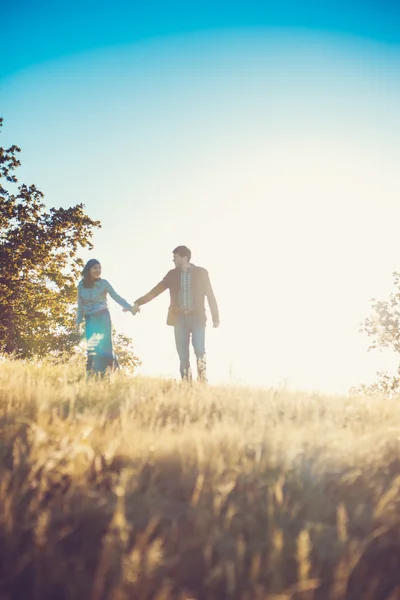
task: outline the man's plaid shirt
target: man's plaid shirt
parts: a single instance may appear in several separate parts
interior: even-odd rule
[[[191,277],[191,267],[190,265],[187,271],[181,270],[180,281],[180,289],[179,298],[180,306],[185,312],[192,310],[192,300]]]
[[[213,291],[207,270],[191,263],[190,266],[190,277],[187,278],[183,288],[189,289],[190,299],[183,300],[182,287],[182,270],[175,268],[171,269],[159,283],[145,295],[137,299],[136,303],[141,306],[149,302],[169,288],[171,302],[168,310],[167,325],[173,326],[177,324],[177,318],[182,310],[181,303],[191,307],[191,311],[198,316],[199,322],[205,324],[207,320],[205,308],[205,298],[207,298],[211,313],[213,322],[219,322],[219,314],[217,302]]]

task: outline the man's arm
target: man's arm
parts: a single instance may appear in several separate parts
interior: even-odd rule
[[[214,327],[218,327],[219,323],[219,312],[217,303],[211,284],[208,272],[207,270],[204,270],[205,282],[205,286],[206,294],[211,313]]]
[[[159,282],[152,290],[145,295],[137,299],[134,303],[140,306],[149,302],[155,298],[167,289],[167,286],[164,281]]]
[[[134,304],[138,306],[138,307],[145,304],[149,302],[155,298],[163,292],[169,287],[169,272],[154,288],[152,288],[149,292],[143,296],[137,299]]]

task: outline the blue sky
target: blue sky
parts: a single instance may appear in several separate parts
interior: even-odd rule
[[[2,21],[0,77],[39,62],[106,46],[128,44],[142,40],[178,34],[220,29],[239,29],[249,27],[298,28],[360,36],[387,44],[398,44],[400,40],[400,4],[395,0],[314,0],[258,1],[250,0],[244,1],[218,2],[211,0],[193,3],[184,1],[178,2],[155,1],[150,3],[121,0],[110,2],[94,0],[78,0],[67,2],[16,0],[2,5]]]
[[[2,145],[17,143],[22,149],[20,179],[41,189],[49,206],[67,206],[82,201],[91,217],[102,221],[103,228],[94,235],[95,250],[82,258],[98,257],[103,266],[103,273],[121,295],[131,301],[151,289],[171,267],[171,249],[182,243],[192,248],[194,263],[208,267],[220,306],[221,328],[207,330],[210,381],[237,381],[270,386],[283,381],[304,388],[343,391],[353,384],[374,379],[375,370],[394,366],[390,356],[366,353],[367,341],[359,332],[359,322],[369,314],[370,297],[386,297],[391,287],[391,272],[399,269],[400,175],[400,46],[399,9],[394,2],[361,2],[203,3],[189,9],[187,4],[153,3],[150,8],[129,3],[15,3],[3,9],[0,75],[0,112],[4,119]],[[168,301],[166,294],[145,307],[139,316],[124,315],[113,302],[110,307],[116,328],[133,337],[146,374],[177,376],[177,363],[172,330],[164,325]]]

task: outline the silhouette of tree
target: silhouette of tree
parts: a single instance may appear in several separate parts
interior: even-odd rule
[[[372,306],[373,312],[371,316],[367,318],[362,322],[360,331],[366,333],[372,340],[368,350],[381,349],[389,349],[398,354],[400,359],[400,273],[394,271],[393,275],[394,291],[389,295],[389,299],[384,301],[372,299]],[[377,381],[370,385],[362,385],[352,390],[366,394],[382,394],[390,397],[400,393],[400,363],[396,375],[391,375],[386,372],[381,371],[377,372]]]
[[[85,214],[83,203],[67,208],[46,208],[43,202],[44,194],[33,185],[19,184],[14,172],[21,164],[17,157],[21,149],[15,145],[7,149],[0,148],[0,352],[20,358],[70,352],[76,344],[75,325],[76,296],[77,292],[76,283],[84,262],[76,255],[81,248],[93,249],[91,241],[93,229],[101,226],[100,221],[95,221]],[[125,354],[129,354],[127,348],[131,348],[131,340],[127,337],[122,343]],[[132,351],[131,361],[137,360]],[[0,130],[4,121],[0,117]]]

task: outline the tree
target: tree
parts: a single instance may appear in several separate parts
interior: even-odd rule
[[[124,369],[129,373],[133,373],[137,367],[141,365],[141,362],[134,352],[133,343],[131,338],[121,333],[116,333],[114,329],[113,330],[114,350],[117,356],[119,364]]]
[[[364,332],[373,340],[367,350],[380,349],[391,349],[400,356],[400,273],[394,271],[393,276],[393,281],[395,289],[389,296],[389,300],[383,301],[372,299],[372,304],[373,314],[362,322],[361,328],[361,332]],[[377,381],[371,385],[362,385],[354,391],[358,391],[367,394],[375,393],[385,395],[391,397],[400,394],[400,361],[396,374],[392,376],[386,372],[377,372]]]
[[[51,354],[63,354],[71,352],[77,341],[74,326],[77,288],[76,282],[84,263],[77,255],[80,248],[93,249],[91,241],[93,229],[101,226],[99,221],[94,221],[85,214],[83,203],[67,208],[51,208],[47,211],[43,201],[44,194],[34,186],[22,184],[12,193],[18,181],[14,173],[20,164],[17,156],[21,149],[14,145],[7,149],[0,148],[0,353],[11,354],[19,358],[42,357]],[[3,121],[0,117],[0,129]]]
[[[42,200],[45,195],[33,185],[20,184],[14,194],[0,182],[0,301],[2,309],[0,319],[0,351],[23,358],[36,354],[41,356],[52,351],[66,350],[74,345],[73,330],[73,305],[77,299],[75,281],[83,262],[77,257],[78,248],[91,247],[92,228],[101,226],[99,222],[91,220],[84,212],[82,203],[67,209],[62,208],[46,210]],[[10,189],[17,183],[17,178],[13,173],[21,163],[17,158],[20,148],[14,145],[7,149],[0,148],[0,177]]]
[[[72,369],[75,374],[82,375],[85,371],[87,357],[86,352],[86,343],[82,338],[81,342],[68,351],[54,353],[36,359],[39,364],[51,364],[53,365],[68,364]],[[135,353],[132,338],[121,333],[117,333],[114,327],[112,327],[113,347],[119,365],[125,373],[133,374],[142,363]]]

